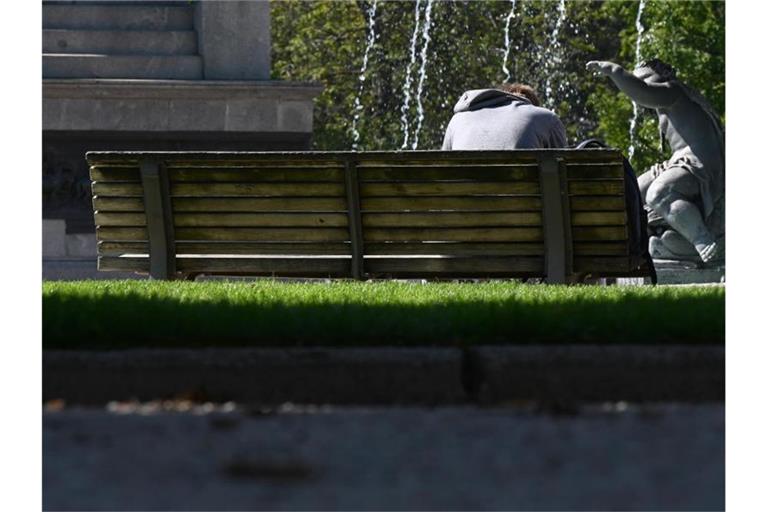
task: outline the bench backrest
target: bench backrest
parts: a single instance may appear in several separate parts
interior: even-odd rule
[[[155,278],[171,278],[180,274],[242,274],[314,277],[546,277],[553,282],[564,282],[577,273],[605,276],[644,275],[630,264],[622,162],[618,150],[592,149],[588,150],[484,151],[341,152],[244,153],[240,152],[88,152],[99,254],[99,269],[148,272]]]

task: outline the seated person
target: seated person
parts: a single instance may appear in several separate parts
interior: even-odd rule
[[[566,136],[564,126],[555,113],[540,106],[540,102],[534,90],[528,85],[516,83],[514,84],[503,84],[496,89],[483,89],[466,91],[461,97],[454,108],[454,115],[447,127],[442,148],[444,150],[490,150],[560,148],[566,147]]]

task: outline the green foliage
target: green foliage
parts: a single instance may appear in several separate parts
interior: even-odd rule
[[[352,146],[351,128],[355,99],[360,90],[362,110],[358,125],[361,150],[401,148],[405,137],[403,129],[404,86],[410,60],[410,45],[416,18],[416,1],[378,1],[375,26],[377,37],[371,50],[364,82],[359,77],[366,43],[369,1],[285,0],[272,2],[273,75],[275,79],[320,81],[326,88],[316,103],[314,147],[323,150],[346,150]],[[629,148],[629,124],[632,113],[632,103],[605,78],[586,71],[585,63],[590,60],[612,60],[630,68],[634,66],[638,1],[567,1],[556,38],[552,38],[559,18],[559,1],[518,0],[510,24],[511,49],[507,63],[511,81],[529,82],[564,121],[571,144],[588,137],[598,137],[625,151]],[[422,96],[424,118],[419,137],[418,149],[439,149],[454,104],[464,90],[487,87],[504,81],[504,30],[512,1],[437,1],[432,4],[432,24]],[[681,79],[703,92],[718,112],[724,112],[725,84],[724,79],[725,3],[648,0],[641,20],[646,29],[640,49],[644,58],[658,57],[676,66]],[[638,170],[667,157],[660,150],[655,112],[641,112],[635,163]],[[410,149],[418,120],[416,98],[423,41],[421,30],[417,35],[416,60],[411,69],[411,100],[406,113]],[[420,4],[420,24],[424,25],[427,0]],[[547,83],[553,88],[551,96],[546,94]]]
[[[354,2],[322,2],[282,1],[272,3],[272,22],[273,54],[272,74],[274,79],[320,82],[325,88],[321,96],[316,100],[314,122],[314,143],[318,149],[348,149],[350,139],[347,133],[350,122],[353,103],[357,88],[357,70],[360,66],[365,33],[365,20]]]
[[[369,282],[289,283],[266,280],[248,283],[236,282],[80,281],[43,283],[43,345],[45,349],[220,346],[373,345],[445,345],[464,346],[476,343],[522,344],[529,343],[723,343],[725,331],[725,289],[720,287],[627,287],[528,285],[511,282],[455,283]]]

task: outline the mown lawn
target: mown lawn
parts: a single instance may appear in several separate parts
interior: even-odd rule
[[[725,290],[721,287],[623,287],[530,285],[507,282],[463,283],[350,282],[314,283],[290,283],[273,281],[241,282],[78,281],[43,283],[43,344],[46,349],[91,348],[235,346],[303,346],[430,345],[463,346],[473,344],[582,343],[687,343],[724,343],[725,331]]]

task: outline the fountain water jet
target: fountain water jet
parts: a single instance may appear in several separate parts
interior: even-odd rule
[[[512,5],[510,11],[506,17],[504,37],[505,44],[505,48],[503,60],[502,65],[502,70],[505,74],[505,81],[508,83],[512,75],[507,67],[507,62],[511,48],[510,41],[509,32],[511,20],[515,17],[515,12],[516,0],[511,0]]]
[[[556,103],[553,92],[551,82],[552,76],[555,70],[559,68],[562,61],[562,49],[558,39],[559,33],[566,16],[565,4],[565,0],[560,0],[558,8],[558,17],[556,21],[555,26],[550,36],[548,48],[549,58],[544,62],[548,63],[545,66],[547,73],[545,84],[545,89],[546,103],[549,109],[554,109]],[[562,90],[562,85],[557,88]]]
[[[637,14],[635,24],[637,32],[637,36],[635,48],[635,66],[639,65],[642,61],[641,50],[641,41],[645,29],[641,20],[642,15],[645,4],[645,0],[640,0]],[[629,135],[630,137],[630,144],[628,150],[628,160],[632,160],[635,152],[637,123],[639,115],[639,107],[636,102],[633,101],[633,115],[630,121]]]
[[[353,120],[351,129],[353,138],[352,149],[357,151],[360,134],[357,129],[357,123],[362,110],[361,97],[365,81],[365,76],[367,69],[369,54],[372,47],[375,41],[376,36],[375,29],[375,19],[378,0],[374,0],[368,11],[368,28],[367,41],[359,76],[359,86],[357,95],[355,99]]]
[[[408,116],[411,96],[410,92],[412,76],[412,71],[416,61],[416,50],[417,38],[420,26],[420,8],[421,0],[416,0],[415,11],[415,19],[414,30],[411,37],[410,50],[410,61],[407,68],[405,80],[403,87],[404,102],[401,108],[401,124],[403,131],[404,140],[401,149],[406,149],[408,144],[409,136],[409,127]]]
[[[419,80],[417,90],[417,99],[418,123],[414,135],[414,139],[412,147],[414,150],[418,148],[418,140],[424,117],[423,105],[421,100],[424,82],[426,77],[427,54],[430,41],[431,15],[433,0],[427,0],[425,12],[425,20],[422,33],[422,40],[423,40],[420,57],[421,57],[421,64],[419,72]]]

